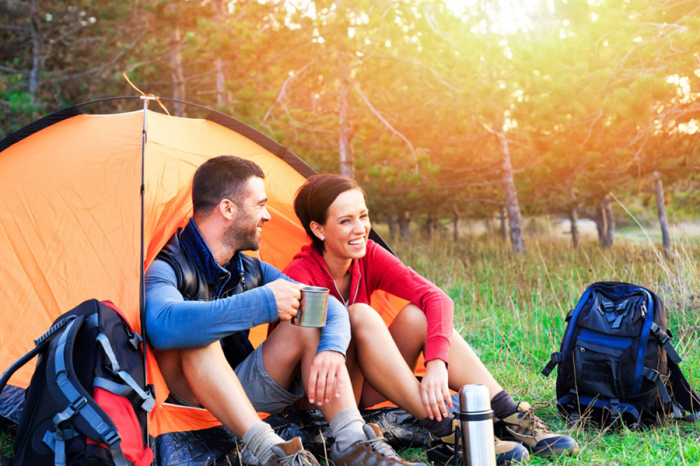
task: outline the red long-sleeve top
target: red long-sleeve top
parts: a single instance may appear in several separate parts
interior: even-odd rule
[[[454,303],[441,289],[418,274],[385,249],[369,239],[365,257],[352,261],[349,271],[351,278],[350,294],[346,306],[358,303],[371,304],[372,293],[377,290],[385,291],[400,298],[410,301],[425,313],[427,322],[427,339],[425,355],[425,362],[435,359],[443,360],[447,364],[453,325]],[[339,301],[344,302],[338,291],[334,281],[321,254],[309,245],[305,245],[284,270],[285,275],[303,284],[326,287]]]

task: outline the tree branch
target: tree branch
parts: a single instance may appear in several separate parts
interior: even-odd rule
[[[415,173],[418,173],[418,161],[415,149],[409,140],[401,133],[396,130],[372,105],[364,93],[363,94],[356,82],[354,86],[356,90],[361,96],[365,103],[376,117],[390,130],[407,144],[410,150],[414,160],[414,167]]]
[[[271,115],[273,109],[278,103],[284,105],[284,101],[286,97],[286,93],[288,88],[293,82],[293,81],[307,70],[315,61],[315,59],[309,62],[285,80],[276,99],[267,111],[262,120],[263,125]]]
[[[449,198],[448,201],[455,202],[476,202],[492,204],[502,206],[506,204],[504,202],[491,199],[483,198]]]

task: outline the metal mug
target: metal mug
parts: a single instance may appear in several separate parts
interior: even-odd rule
[[[467,466],[496,466],[495,456],[493,420],[493,414],[490,403],[490,395],[486,386],[478,384],[464,385],[459,391],[459,399],[461,428],[463,455]]]
[[[320,328],[326,326],[326,319],[329,290],[328,288],[312,286],[306,286],[301,292],[300,306],[297,311],[297,315],[292,317],[291,324],[304,327],[313,327]]]

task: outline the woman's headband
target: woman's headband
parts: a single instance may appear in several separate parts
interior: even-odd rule
[[[309,191],[309,192],[307,200],[307,204],[309,217],[309,221],[313,221],[313,217],[311,207],[311,200],[312,194],[316,188],[316,187],[325,179],[321,178],[315,182],[313,186]]]

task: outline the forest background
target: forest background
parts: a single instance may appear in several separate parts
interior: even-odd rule
[[[700,5],[697,0],[278,0],[109,0],[0,0],[0,124],[5,135],[47,114],[81,102],[137,93],[124,78],[124,74],[144,92],[203,105],[227,113],[285,145],[318,171],[353,175],[368,193],[372,217],[405,262],[446,290],[457,304],[456,325],[488,365],[519,398],[543,404],[539,411],[554,428],[564,429],[553,404],[553,380],[544,381],[537,373],[562,336],[563,316],[587,285],[596,280],[630,281],[650,287],[665,299],[688,377],[697,386],[700,382],[700,245],[696,237],[671,236],[673,223],[698,221],[700,209]],[[566,464],[700,464],[699,429],[674,423],[661,430],[642,434],[625,431],[604,436],[594,429],[574,432],[584,451]],[[568,241],[543,241],[541,218],[566,218]],[[658,223],[661,231],[641,244],[612,240],[629,226],[645,230]],[[81,108],[91,113],[139,110],[134,101],[112,100]],[[207,114],[193,107],[170,102],[165,104],[174,115],[195,117]],[[582,241],[578,218],[593,220],[598,242]],[[465,224],[478,221],[488,235],[465,235]],[[0,455],[11,455],[11,438],[0,432]]]
[[[419,220],[430,237],[440,220],[452,222],[455,241],[464,219],[483,219],[490,232],[496,219],[517,253],[525,253],[522,216],[546,215],[571,217],[573,245],[580,243],[576,219],[584,216],[596,222],[601,247],[612,246],[616,221],[629,224],[632,220],[614,199],[622,199],[642,222],[666,221],[664,194],[672,221],[696,218],[699,210],[700,138],[700,5],[696,0],[386,0],[370,1],[178,0],[93,2],[85,0],[4,0],[0,5],[0,120],[6,134],[44,115],[79,102],[136,93],[121,75],[125,74],[143,91],[215,108],[258,129],[295,152],[320,172],[338,172],[356,177],[369,194],[373,219],[388,222],[392,238],[397,230],[408,240],[410,220]],[[110,101],[89,108],[94,112],[135,110],[134,102]],[[174,115],[198,115],[191,107],[169,104]],[[668,233],[663,240],[669,253]]]

